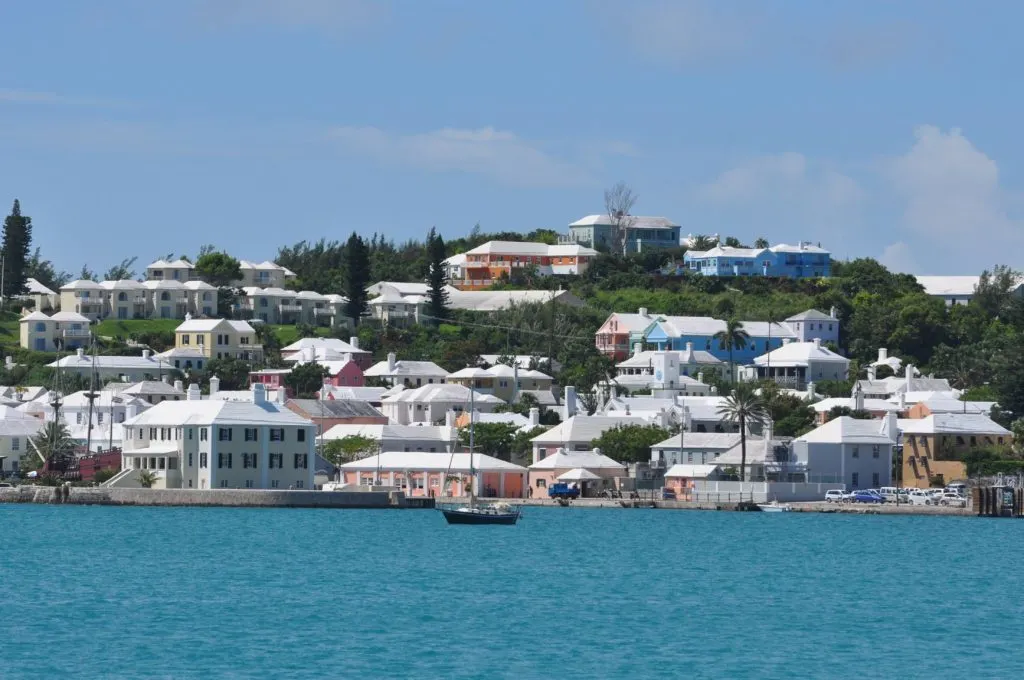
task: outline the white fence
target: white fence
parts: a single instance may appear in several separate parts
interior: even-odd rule
[[[707,481],[695,481],[693,488],[688,494],[684,492],[679,499],[697,502],[737,502],[742,501],[767,502],[772,500],[787,501],[816,501],[823,500],[826,491],[832,489],[845,489],[845,485],[832,483],[768,482],[738,482],[705,480]]]

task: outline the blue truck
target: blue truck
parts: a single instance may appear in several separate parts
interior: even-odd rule
[[[580,495],[580,490],[578,487],[572,486],[566,483],[556,483],[548,486],[548,494],[550,498],[557,499],[577,499]]]

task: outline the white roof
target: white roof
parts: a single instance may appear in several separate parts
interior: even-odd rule
[[[559,304],[564,304],[572,306],[582,306],[582,301],[574,295],[568,291],[528,290],[465,291],[449,288],[449,307],[453,309],[473,311],[495,311],[507,309],[515,305],[539,303],[547,303],[557,299]]]
[[[849,416],[842,416],[833,419],[796,439],[796,441],[827,443],[838,443],[893,444],[892,439],[882,431],[885,421],[880,419],[867,420],[855,419]]]
[[[371,285],[367,288],[367,292],[372,295],[381,295],[386,288],[392,289],[402,295],[425,295],[429,293],[429,285],[422,282],[385,282],[381,281]]]
[[[21,322],[38,321],[49,321],[50,317],[44,313],[38,311],[34,311],[22,317],[18,320]]]
[[[301,353],[305,349],[310,348],[317,350],[323,349],[332,350],[340,354],[350,353],[355,354],[360,353],[365,354],[369,353],[367,350],[356,348],[349,343],[336,338],[307,337],[298,340],[284,347],[281,351],[290,353],[295,352]]]
[[[130,385],[119,390],[119,394],[136,395],[156,395],[179,396],[184,397],[185,393],[183,389],[180,389],[170,384],[160,381],[152,380],[154,381],[141,381]]]
[[[296,298],[316,301],[322,301],[326,300],[326,297],[314,291],[304,290],[297,292]]]
[[[708,477],[716,471],[719,467],[718,465],[708,464],[675,464],[668,469],[665,474],[665,478],[694,478],[699,479]]]
[[[312,421],[305,419],[278,403],[267,401],[258,405],[249,401],[237,401],[203,400],[164,401],[125,422],[126,426],[172,426],[226,424],[255,425],[312,425]]]
[[[28,294],[33,295],[54,295],[55,292],[39,282],[37,279],[29,277],[26,281],[25,287]]]
[[[566,245],[551,245],[544,243],[505,241],[490,241],[468,251],[465,255],[481,255],[488,254],[538,256],[586,256],[595,257],[598,253],[594,249],[576,244]]]
[[[724,451],[730,449],[740,442],[741,437],[739,433],[724,433],[712,432],[708,433],[694,432],[686,432],[684,437],[678,434],[652,446],[652,450],[678,450],[681,446],[684,450],[696,450],[705,451],[717,449]]]
[[[975,413],[987,415],[991,413],[993,407],[997,406],[997,402],[981,401],[963,401],[950,397],[933,397],[919,402],[917,402],[924,405],[933,413]]]
[[[469,405],[471,390],[463,385],[455,384],[429,384],[413,389],[404,389],[382,400],[384,404],[391,403],[448,402]],[[497,397],[479,392],[475,392],[473,396],[474,405],[489,404],[502,404],[506,402]]]
[[[395,440],[418,441],[435,441],[441,444],[446,444],[457,441],[459,428],[424,424],[405,425],[393,424],[338,424],[327,430],[323,435],[324,440],[342,439],[351,436],[360,436],[378,441]]]
[[[61,311],[50,316],[50,320],[61,322],[70,322],[91,323],[88,318],[81,314],[69,311]]]
[[[173,290],[186,290],[182,281],[171,279],[161,279],[159,280],[149,280],[142,283],[143,286],[147,289],[154,290],[158,289]]]
[[[973,296],[981,276],[915,276],[916,280],[924,289],[926,294],[939,297],[952,296]]]
[[[829,250],[811,244],[807,242],[805,242],[795,245],[782,243],[769,247],[769,250],[776,253],[791,253],[804,252],[822,254],[830,254]]]
[[[93,365],[99,370],[131,370],[148,369],[153,371],[170,370],[173,366],[154,354],[149,357],[135,356],[120,356],[100,355],[93,357],[87,353],[80,356],[76,353],[64,357],[46,365],[52,368],[59,367],[67,369],[73,369],[90,370]]]
[[[542,444],[584,444],[589,445],[593,440],[598,438],[606,431],[622,425],[638,425],[645,426],[653,424],[647,419],[639,416],[613,415],[576,415],[533,438],[532,442]],[[564,466],[567,467],[581,467],[576,465]]]
[[[786,318],[786,321],[808,321],[812,320],[819,321],[836,321],[836,319],[826,314],[815,309],[810,309]]]
[[[168,261],[161,259],[155,261],[148,266],[147,269],[187,269],[192,270],[196,266],[188,261],[180,258],[173,261]]]
[[[1004,428],[984,415],[975,413],[940,413],[931,415],[921,419],[900,419],[898,423],[900,430],[906,434],[993,434],[1001,436],[1010,434],[1010,431]]]
[[[69,282],[61,287],[61,290],[103,290],[99,283],[89,280],[80,279]]]
[[[521,414],[512,412],[492,413],[488,413],[474,412],[473,422],[483,424],[495,424],[500,423],[510,425],[524,431],[531,429],[529,419]]]
[[[282,271],[289,272],[291,271],[271,261],[264,261],[260,263],[256,263],[246,260],[240,260],[239,263],[240,269],[245,269],[275,271]]]
[[[583,468],[574,468],[558,476],[557,479],[561,481],[588,481],[601,479],[601,477]]]
[[[204,351],[198,347],[175,347],[158,354],[157,356],[166,359],[174,358],[183,359],[206,359]]]
[[[726,322],[712,317],[690,316],[665,316],[657,323],[665,330],[667,337],[682,337],[687,335],[704,336],[711,336],[726,329]],[[744,321],[740,323],[749,336],[761,338],[769,336],[769,326],[768,322],[752,321]],[[771,327],[771,338],[796,338],[795,334],[788,326],[775,322]]]
[[[815,342],[790,342],[768,353],[755,358],[754,363],[758,366],[772,365],[781,367],[790,366],[806,366],[811,362],[826,362],[841,363],[845,365],[850,364],[848,359]]]
[[[200,280],[192,280],[184,282],[183,287],[190,290],[216,290],[216,287],[210,284]]]
[[[637,313],[628,313],[614,312],[606,319],[605,324],[614,319],[617,323],[616,329],[612,332],[617,333],[627,332],[630,333],[636,333],[644,331],[653,323],[660,318],[664,318],[663,315],[648,313],[644,315]]]
[[[672,353],[676,355],[677,360],[685,364],[721,364],[722,361],[709,352],[702,350],[677,350],[670,352],[651,350],[647,350],[636,354],[617,364],[616,368],[647,368],[653,364],[653,359],[660,354]]]
[[[459,253],[447,258],[443,260],[444,264],[451,266],[461,266],[465,264],[467,260],[466,253]]]
[[[386,389],[382,387],[354,386],[339,387],[335,386],[326,386],[323,391],[325,399],[353,400],[369,402],[380,402]]]
[[[43,427],[44,423],[42,419],[29,415],[23,411],[7,406],[0,406],[0,436],[33,436]]]
[[[676,228],[680,226],[667,218],[663,217],[641,216],[629,216],[628,218],[631,222],[630,226],[634,228],[645,229],[667,229]],[[609,214],[606,213],[602,214],[595,214],[589,215],[569,224],[569,227],[591,226],[598,225],[613,226],[615,223]]]
[[[144,283],[129,279],[122,279],[118,280],[107,280],[103,281],[99,284],[103,289],[110,290],[140,290],[145,289]]]
[[[527,369],[534,360],[540,365],[546,362],[556,372],[562,367],[558,361],[551,361],[546,357],[530,355],[516,355],[511,357],[521,369]],[[491,365],[497,364],[499,360],[506,356],[501,354],[481,354],[479,358],[481,362]]]
[[[386,452],[354,462],[344,464],[340,467],[345,470],[368,471],[384,470],[417,472],[424,471],[441,471],[468,472],[470,468],[470,453],[428,452]],[[513,472],[527,473],[527,469],[521,466],[475,452],[472,459],[473,467],[476,471]]]
[[[367,377],[436,377],[445,378],[449,375],[447,371],[431,361],[419,361],[397,360],[392,370],[386,361],[377,362],[363,373]]]
[[[143,408],[150,407],[148,403],[131,394],[122,397],[120,393],[107,390],[99,390],[94,401],[94,408],[109,409],[114,405],[121,406],[133,406]],[[88,408],[89,401],[86,396],[87,391],[79,391],[66,396],[63,401],[64,408],[71,409],[83,409]]]
[[[618,462],[601,453],[596,453],[592,450],[586,451],[565,451],[560,449],[554,453],[538,461],[530,466],[530,470],[542,470],[565,469],[569,470],[579,468],[590,470],[601,469],[626,469],[626,465]]]
[[[246,321],[223,319],[190,319],[185,321],[174,330],[177,332],[208,332],[213,331],[221,327],[221,324],[226,324],[237,332],[244,333],[253,333],[255,329]]]

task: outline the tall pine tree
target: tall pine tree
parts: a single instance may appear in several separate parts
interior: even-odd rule
[[[365,288],[369,285],[370,273],[370,265],[369,250],[360,236],[353,232],[346,244],[344,256],[345,280],[345,294],[347,301],[345,308],[345,315],[352,320],[354,326],[358,326],[360,319],[368,310],[368,296]]]
[[[15,198],[11,214],[4,220],[0,249],[3,259],[3,288],[2,293],[4,298],[22,294],[25,289],[27,274],[27,266],[31,253],[32,226],[30,217],[22,216],[19,201]]]
[[[432,228],[429,233],[427,240],[427,252],[429,265],[428,276],[428,285],[429,313],[434,323],[440,323],[440,320],[447,318],[449,297],[446,289],[447,277],[444,261],[446,258],[445,245],[441,236]]]

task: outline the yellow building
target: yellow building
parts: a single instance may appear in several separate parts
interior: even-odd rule
[[[902,484],[909,487],[929,488],[932,482],[946,484],[966,477],[966,467],[961,461],[964,455],[975,449],[1009,447],[1013,441],[1012,433],[984,415],[969,413],[940,413],[917,419],[900,419],[899,424],[903,445]]]
[[[256,333],[250,324],[244,321],[220,319],[193,319],[186,317],[185,321],[175,329],[175,349],[168,352],[168,358],[174,358],[176,352],[213,359],[235,358],[244,360],[257,361],[262,357],[262,346],[258,344]]]

